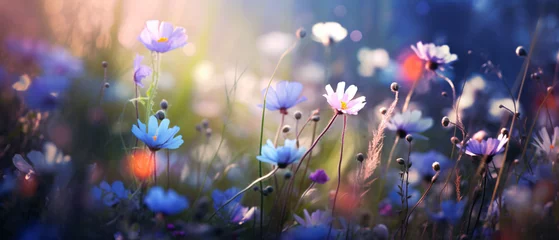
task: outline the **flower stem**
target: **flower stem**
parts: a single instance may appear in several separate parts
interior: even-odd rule
[[[170,156],[169,149],[166,150],[167,158],[167,189],[169,189],[170,185]]]
[[[315,182],[312,182],[309,186],[303,193],[299,199],[294,209],[295,210],[297,210],[301,203],[303,198],[310,190],[311,189],[315,186]]]
[[[155,151],[152,151],[153,162],[154,164],[153,175],[154,181],[154,185],[157,185],[157,179],[156,174],[157,176],[156,160],[156,156]]]
[[[210,220],[222,209],[236,198],[245,192],[250,189],[256,184],[270,177],[276,173],[279,168],[274,168],[271,172],[257,179],[247,186],[247,187],[240,191],[235,195],[227,201],[221,206],[212,214],[208,220]]]
[[[341,135],[341,139],[340,156],[338,166],[338,178],[336,190],[333,203],[332,210],[332,216],[334,217],[335,213],[335,209],[338,195],[341,182],[341,171],[343,156],[343,151],[345,139],[345,135],[347,124],[347,115],[343,114],[343,127]],[[333,221],[330,223],[328,235],[327,239],[331,238],[330,237],[331,232],[333,223]]]
[[[304,172],[302,176],[300,184],[299,189],[302,189],[306,178],[306,176],[308,169],[312,156],[312,150],[311,150],[307,159]],[[313,122],[313,127],[312,138],[311,142],[314,142],[315,140],[316,130],[317,126],[316,122]],[[304,159],[301,160],[304,161]]]

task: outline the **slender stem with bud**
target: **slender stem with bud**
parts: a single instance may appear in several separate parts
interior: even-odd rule
[[[345,113],[343,116],[343,127],[341,135],[341,139],[340,156],[338,166],[338,178],[336,190],[333,202],[332,211],[332,216],[336,215],[335,214],[335,211],[337,199],[341,182],[341,172],[343,156],[343,151],[345,139],[345,135],[347,124],[347,116]],[[333,222],[333,221],[330,223],[328,235],[327,239],[329,239],[331,233]]]

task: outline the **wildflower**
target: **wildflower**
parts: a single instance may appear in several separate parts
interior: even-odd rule
[[[134,60],[134,80],[135,84],[143,88],[144,86],[142,82],[142,80],[152,74],[152,69],[146,65],[142,65],[141,63],[144,57],[138,54],[136,54],[136,56]]]
[[[70,84],[69,79],[61,76],[49,75],[51,76],[43,76],[37,77],[32,81],[24,95],[25,104],[31,109],[43,111],[50,111],[56,109],[60,105],[63,92],[68,88]]]
[[[161,213],[171,215],[177,214],[188,208],[189,206],[188,200],[183,196],[177,194],[174,190],[170,189],[166,192],[162,187],[156,186],[150,189],[144,199],[145,203],[150,210],[157,213]]]
[[[326,173],[323,169],[317,169],[316,171],[311,173],[309,177],[309,179],[315,183],[322,184],[323,184],[330,180],[329,179],[328,175]]]
[[[184,28],[180,27],[174,27],[171,23],[165,22],[161,22],[158,20],[148,20],[146,24],[139,37],[139,41],[143,43],[145,47],[152,51],[160,53],[164,53],[172,50],[178,48],[182,47],[187,44],[187,36]]]
[[[262,147],[262,155],[256,157],[261,161],[276,165],[280,168],[286,168],[290,164],[297,162],[302,157],[306,150],[305,148],[296,148],[296,140],[292,140],[286,139],[283,146],[275,147],[271,140],[267,140],[267,144]]]
[[[15,167],[25,175],[25,179],[28,180],[36,175],[49,174],[55,174],[54,187],[63,187],[68,183],[73,173],[70,157],[61,153],[53,143],[47,142],[43,147],[43,152],[35,151],[31,151],[26,155],[29,162],[25,160],[23,156],[19,154],[15,155],[12,160]]]
[[[465,151],[465,153],[473,157],[477,160],[483,157],[486,157],[486,162],[490,162],[494,156],[503,152],[504,150],[504,145],[508,142],[508,138],[501,134],[497,139],[493,138],[488,138],[487,140],[483,139],[473,139],[468,140],[464,148],[461,144],[457,144],[457,146]]]
[[[256,211],[256,207],[245,207],[240,204],[241,199],[243,194],[241,194],[230,203],[222,210],[221,214],[227,214],[230,222],[240,225],[252,219]],[[241,190],[233,187],[224,191],[216,190],[212,191],[212,198],[214,202],[214,208],[218,209],[236,194]]]
[[[538,153],[546,157],[548,161],[552,162],[556,160],[559,153],[558,151],[557,140],[559,137],[559,127],[555,127],[553,130],[553,134],[551,137],[548,132],[544,126],[539,132],[538,136],[534,137],[534,142],[532,143],[536,148]]]
[[[102,200],[106,206],[112,206],[118,203],[122,200],[126,200],[130,194],[130,191],[126,189],[121,181],[116,181],[110,186],[105,180],[98,186],[94,186],[91,190],[91,194],[95,200]]]
[[[457,60],[457,55],[450,53],[448,45],[438,46],[432,43],[424,44],[420,41],[415,46],[411,46],[412,49],[419,58],[427,62],[425,66],[427,70],[431,70],[434,71],[438,69],[444,70],[444,67]]]
[[[330,84],[325,87],[327,94],[323,95],[327,100],[331,107],[336,110],[340,114],[344,114],[357,115],[360,110],[366,105],[365,96],[363,96],[353,99],[357,92],[358,88],[354,85],[349,86],[345,91],[345,82],[338,82],[336,91],[334,92]]]
[[[301,83],[295,82],[285,81],[281,81],[276,84],[276,89],[271,87],[268,89],[268,93],[266,97],[266,108],[271,111],[279,110],[283,114],[287,114],[287,110],[292,107],[302,102],[307,100],[307,98],[301,95],[303,87]],[[263,89],[261,94],[265,95],[266,89]]]
[[[322,22],[314,24],[312,28],[313,40],[321,43],[325,46],[330,46],[331,44],[339,42],[346,38],[348,33],[346,29],[336,22]]]
[[[425,181],[430,182],[435,173],[433,169],[433,164],[438,161],[439,165],[440,171],[444,171],[452,167],[450,160],[444,155],[437,151],[432,150],[424,153],[414,152],[411,153],[410,158],[413,164],[415,170],[417,170],[419,174]]]
[[[298,239],[326,239],[328,235],[330,222],[333,220],[330,213],[324,211],[318,210],[309,215],[308,211],[305,208],[304,213],[304,219],[294,214],[295,219],[299,225],[295,227],[290,229],[282,238],[291,240]],[[335,229],[332,229],[332,232],[330,236],[331,239],[336,239],[337,234]]]
[[[465,207],[467,201],[461,201],[457,202],[450,200],[446,200],[441,203],[441,211],[440,211],[436,213],[431,213],[429,214],[430,218],[431,218],[436,221],[442,221],[447,222],[453,225],[457,224],[460,220],[464,211]]]
[[[155,116],[151,116],[149,119],[148,127],[146,130],[146,125],[144,124],[138,119],[138,125],[133,125],[132,129],[132,133],[140,140],[146,144],[151,151],[157,151],[161,149],[176,149],[183,144],[182,136],[175,137],[175,133],[176,135],[180,129],[177,125],[172,128],[168,128],[170,121],[167,119],[162,120],[158,127],[158,122]]]
[[[70,78],[79,77],[83,72],[83,64],[81,60],[75,57],[69,52],[65,49],[61,47],[55,47],[46,52],[39,57],[39,61],[45,75],[50,75],[66,77]]]
[[[398,113],[394,115],[394,116],[387,125],[387,128],[393,131],[396,131],[396,134],[401,138],[405,138],[409,134],[417,138],[422,139],[427,139],[424,135],[419,134],[429,129],[433,124],[433,118],[421,118],[422,114],[420,110],[414,110],[412,111],[407,111],[403,113]]]

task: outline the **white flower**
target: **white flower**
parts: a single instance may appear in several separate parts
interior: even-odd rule
[[[260,36],[257,40],[257,46],[259,50],[264,54],[271,57],[278,57],[291,45],[294,40],[294,36],[291,34],[280,32],[271,32]]]
[[[346,38],[348,34],[347,30],[338,23],[336,22],[321,22],[315,24],[312,28],[313,40],[314,40],[323,44],[328,47],[330,44],[339,42]]]
[[[553,129],[553,133],[552,137],[548,132],[544,126],[539,132],[539,135],[534,137],[534,142],[532,143],[536,148],[538,152],[546,157],[550,161],[555,161],[558,155],[557,137],[559,139],[559,127],[556,127]]]
[[[360,75],[364,77],[370,77],[374,75],[375,69],[383,69],[389,66],[390,60],[388,52],[384,49],[371,49],[364,47],[359,50],[357,55],[358,61],[359,59],[360,64],[358,68]]]

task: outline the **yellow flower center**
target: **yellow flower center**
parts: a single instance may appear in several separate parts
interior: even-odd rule
[[[168,38],[164,37],[162,37],[158,39],[157,42],[161,43],[164,42],[168,42]]]
[[[154,142],[155,141],[157,140],[157,136],[154,135],[152,138]]]
[[[343,101],[341,101],[341,108],[342,110],[346,110],[347,108],[347,103]]]

